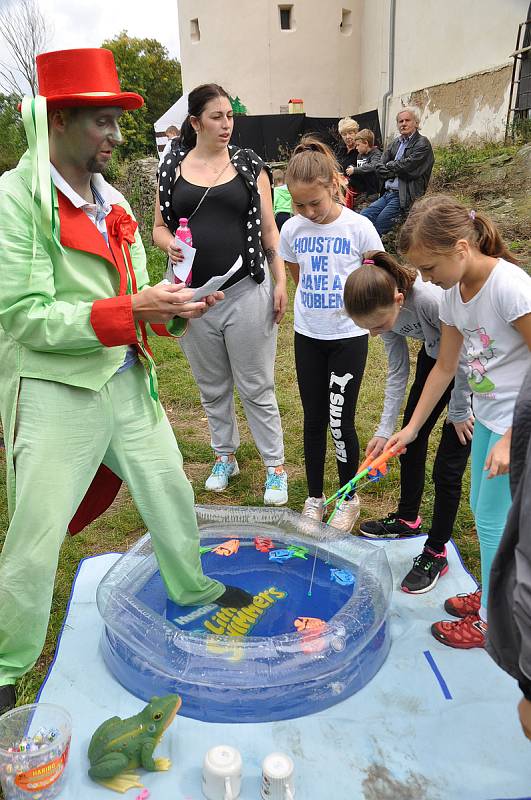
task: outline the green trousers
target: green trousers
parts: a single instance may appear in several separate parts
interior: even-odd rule
[[[0,560],[0,685],[12,683],[34,665],[44,646],[60,549],[69,523],[102,461],[124,480],[150,533],[161,574],[169,597],[179,604],[192,605],[212,602],[224,592],[223,585],[203,575],[199,552],[199,539],[192,488],[182,468],[182,457],[166,415],[159,422],[149,394],[145,369],[139,364],[115,376],[98,392],[54,382],[23,378],[20,385],[13,452],[16,487],[16,501]]]

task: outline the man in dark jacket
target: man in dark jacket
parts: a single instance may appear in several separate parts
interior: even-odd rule
[[[384,153],[381,162],[376,168],[378,175],[384,182],[383,195],[361,213],[372,221],[380,235],[386,233],[406,214],[415,200],[423,195],[427,188],[434,161],[433,151],[429,140],[418,132],[420,117],[418,109],[407,106],[397,114],[397,125],[400,135]]]
[[[516,679],[523,694],[518,709],[521,724],[526,738],[531,739],[531,369],[529,369],[520,390],[514,412],[510,462],[510,481],[513,503],[509,513],[504,533],[492,566],[489,584],[487,650],[498,665]]]

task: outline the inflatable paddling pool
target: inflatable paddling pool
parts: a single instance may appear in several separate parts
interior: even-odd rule
[[[202,562],[205,573],[225,583],[243,587],[255,597],[253,603],[244,609],[223,609],[214,604],[200,607],[179,607],[167,598],[148,533],[110,569],[98,588],[97,604],[105,624],[101,649],[107,666],[121,684],[138,697],[148,701],[152,696],[177,692],[183,699],[181,714],[197,719],[216,722],[268,721],[292,718],[325,709],[361,689],[382,666],[390,647],[388,615],[392,581],[385,550],[353,536],[346,537],[330,527],[308,521],[289,509],[210,506],[196,507],[201,536]]]

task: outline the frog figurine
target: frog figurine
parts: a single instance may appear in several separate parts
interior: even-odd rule
[[[88,773],[92,779],[117,792],[124,792],[133,787],[143,788],[138,775],[130,771],[141,767],[150,771],[162,771],[170,769],[171,763],[167,758],[153,758],[153,752],[165,731],[172,722],[182,703],[181,698],[175,694],[169,694],[163,697],[153,697],[148,705],[138,714],[126,719],[115,716],[102,723],[92,736],[88,751],[90,766]]]

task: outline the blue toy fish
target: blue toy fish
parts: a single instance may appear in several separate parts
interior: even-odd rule
[[[342,586],[348,586],[354,584],[355,580],[355,576],[347,570],[332,568],[330,570],[330,580],[335,582]]]
[[[269,552],[269,560],[279,562],[277,563],[282,563],[294,557],[294,554],[292,550],[284,549],[279,549]]]

